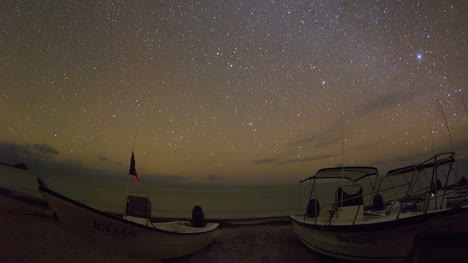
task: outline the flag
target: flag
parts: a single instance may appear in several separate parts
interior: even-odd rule
[[[135,162],[134,153],[132,150],[132,154],[130,163],[129,174],[132,175],[133,175],[135,184],[140,184],[140,180],[139,180],[137,172],[135,166]]]

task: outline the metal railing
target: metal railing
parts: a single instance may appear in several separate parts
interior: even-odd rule
[[[397,221],[401,214],[409,210],[413,212],[421,212],[424,214],[430,211],[446,209],[443,204],[447,197],[455,193],[461,194],[466,196],[460,200],[468,200],[468,185],[458,188],[460,180],[454,183],[450,184],[450,176],[453,172],[454,157],[454,153],[442,153],[432,157],[417,165],[402,168],[391,171],[384,177],[380,180],[378,188],[374,192],[340,200],[335,194],[335,202],[330,203],[322,207],[315,213],[314,222],[316,225],[321,214],[325,213],[329,213],[328,224],[331,225],[334,217],[343,203],[358,198],[363,200],[362,204],[358,205],[352,223],[354,226],[360,212],[372,211],[374,198],[377,194],[384,195],[389,192],[394,192],[394,198],[384,201],[385,215],[391,214],[392,209],[396,204],[400,205],[395,218]],[[405,183],[394,186],[391,180],[391,187],[382,189],[382,181],[397,175],[406,175],[411,172],[411,177],[409,181],[405,177]],[[430,186],[416,188],[416,184],[422,175],[426,178]],[[396,190],[401,187],[407,187],[406,192],[401,198]],[[447,173],[445,174],[439,168],[444,165],[448,165]],[[439,178],[444,178],[444,183],[442,187],[442,181],[439,189],[437,185]],[[309,201],[316,186],[314,181],[309,198]],[[363,204],[366,197],[370,197],[367,207]],[[418,210],[416,206],[417,202],[422,205],[422,209]],[[431,201],[435,202],[433,208],[429,209]],[[413,209],[407,205],[410,203],[414,205]],[[426,172],[429,169],[431,172],[429,176]],[[441,189],[442,194],[438,194]],[[440,205],[437,201],[440,200]]]

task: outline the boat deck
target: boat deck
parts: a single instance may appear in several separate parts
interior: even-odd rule
[[[163,230],[176,233],[201,233],[210,231],[218,227],[219,223],[209,223],[204,227],[192,227],[188,221],[173,221],[171,222],[153,223],[153,226],[157,229]]]

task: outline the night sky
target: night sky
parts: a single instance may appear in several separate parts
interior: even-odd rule
[[[458,158],[466,156],[468,147],[468,113],[464,104],[468,104],[468,1],[291,1],[287,0],[207,1],[7,1],[0,2],[0,161],[11,163],[22,161],[35,169],[79,176],[84,174],[126,176],[136,134],[135,157],[141,181],[221,183],[293,183],[323,167],[341,165],[371,165],[383,170],[420,162],[437,152],[456,150]],[[443,116],[436,98],[440,100],[453,140],[452,147]]]

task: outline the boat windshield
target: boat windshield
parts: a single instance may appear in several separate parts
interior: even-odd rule
[[[151,203],[149,199],[147,197],[143,196],[128,195],[127,198],[126,211],[126,215],[129,216],[144,218],[150,219],[151,217]]]
[[[378,169],[374,167],[367,167],[365,166],[359,167],[340,167],[328,168],[320,169],[315,175],[300,181],[300,183],[311,180],[315,181],[319,179],[323,182],[327,181],[330,182],[344,180],[349,182],[353,184],[365,179],[368,179],[372,189],[374,189],[376,180],[378,176]]]

